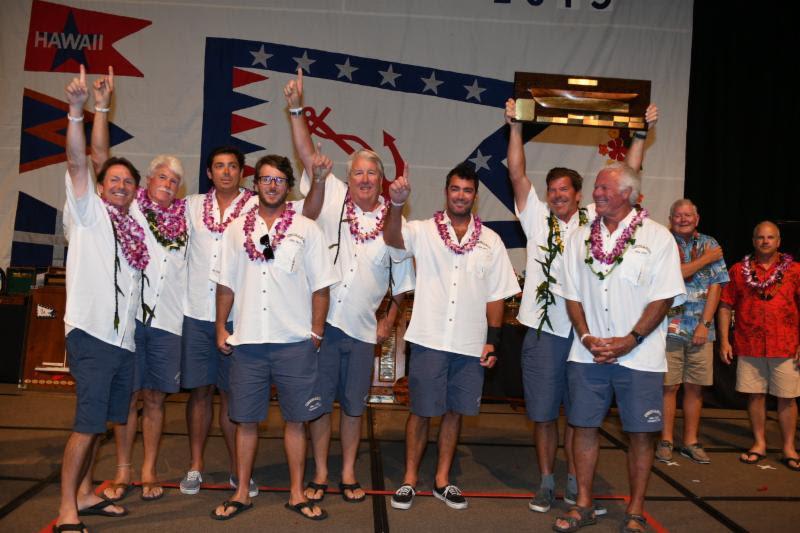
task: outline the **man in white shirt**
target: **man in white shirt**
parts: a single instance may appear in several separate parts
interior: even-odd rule
[[[686,299],[677,248],[669,230],[647,218],[646,211],[636,206],[642,181],[630,167],[617,163],[600,170],[592,193],[598,217],[575,232],[566,245],[562,272],[556,275],[564,281],[553,289],[566,300],[567,311],[575,331],[568,364],[570,406],[568,421],[576,430],[573,443],[578,485],[578,499],[567,515],[558,518],[553,528],[558,531],[570,531],[596,522],[592,502],[592,485],[599,449],[598,430],[615,395],[623,428],[630,440],[628,463],[631,495],[621,529],[627,531],[643,531],[646,526],[643,504],[653,458],[654,437],[662,428],[662,394],[663,374],[666,370],[666,313],[670,306],[679,305]]]
[[[462,415],[477,415],[480,407],[484,369],[495,365],[504,308],[504,299],[519,292],[519,287],[504,245],[497,234],[483,225],[478,217],[471,214],[478,190],[478,178],[469,163],[461,163],[448,173],[445,186],[446,210],[435,213],[432,219],[402,223],[401,211],[410,194],[410,184],[405,176],[396,177],[390,188],[391,204],[383,236],[396,260],[412,256],[416,259],[417,280],[412,318],[404,339],[413,344],[409,375],[410,412],[406,428],[406,467],[403,483],[391,500],[392,508],[410,509],[415,493],[419,467],[427,442],[430,417],[442,416],[438,442],[439,453],[433,494],[453,509],[465,509],[468,505],[459,488],[450,483],[449,472],[455,454]]]
[[[67,300],[65,316],[66,346],[70,371],[76,382],[77,405],[73,430],[66,444],[62,463],[60,508],[54,531],[83,531],[88,529],[78,520],[81,515],[124,516],[129,511],[96,495],[92,486],[93,464],[98,442],[98,435],[105,432],[107,422],[125,423],[130,402],[133,371],[135,316],[140,307],[141,273],[150,261],[142,229],[128,212],[139,181],[139,174],[130,162],[121,158],[108,159],[98,173],[97,195],[91,188],[83,123],[83,107],[88,97],[85,70],[81,65],[79,77],[73,79],[65,90],[69,106],[66,145],[67,167],[66,182],[65,231],[71,248],[67,261]]]
[[[315,220],[322,230],[340,281],[331,288],[331,302],[326,322],[325,340],[320,350],[318,379],[324,414],[309,424],[316,469],[313,480],[306,485],[306,496],[313,501],[322,501],[328,482],[328,453],[331,435],[331,415],[334,399],[340,402],[340,438],[342,450],[342,468],[340,488],[344,500],[352,503],[364,501],[366,495],[355,477],[355,465],[361,433],[361,418],[366,406],[375,361],[375,345],[383,343],[390,335],[405,293],[414,288],[413,264],[410,258],[396,264],[392,263],[381,233],[388,206],[381,193],[385,169],[378,155],[370,150],[358,150],[348,160],[347,185],[331,174],[331,162],[314,147],[303,112],[303,84],[302,69],[298,69],[298,77],[289,81],[284,90],[289,110],[294,146],[305,167],[300,186],[301,192],[306,193],[302,211],[303,215]],[[388,308],[378,321],[376,313],[388,290],[392,295]]]
[[[534,422],[537,459],[541,475],[540,487],[528,505],[532,511],[547,512],[553,503],[555,486],[554,470],[558,439],[557,423],[561,404],[569,411],[569,399],[567,383],[567,358],[573,338],[572,326],[567,315],[564,299],[554,293],[554,287],[561,282],[554,274],[560,270],[564,244],[578,228],[591,222],[595,216],[594,204],[579,209],[583,178],[573,169],[555,167],[546,176],[546,202],[541,201],[527,175],[521,122],[514,121],[517,106],[512,98],[506,102],[505,119],[510,131],[507,164],[515,200],[515,209],[527,239],[526,281],[518,316],[519,322],[528,327],[522,348],[521,361],[527,416]],[[577,497],[577,483],[572,448],[573,428],[567,424],[564,435],[564,447],[568,468],[564,501],[574,505]],[[646,132],[635,132],[625,162],[634,168],[640,168],[643,157]],[[651,129],[659,117],[657,106],[652,105],[647,108],[646,119]],[[606,509],[598,506],[595,513],[605,515]]]
[[[316,389],[318,351],[322,342],[329,299],[329,286],[338,281],[329,259],[322,233],[313,221],[302,216],[286,198],[294,180],[291,164],[284,156],[267,155],[261,158],[255,167],[255,180],[259,203],[230,225],[224,233],[219,264],[212,273],[217,285],[217,347],[225,353],[231,353],[230,388],[230,419],[236,423],[236,448],[239,479],[248,479],[251,475],[258,439],[258,423],[266,417],[272,382],[276,385],[282,415],[285,421],[284,442],[290,476],[290,493],[286,508],[310,520],[326,519],[327,513],[305,497],[302,485],[306,454],[306,439],[304,423],[321,415],[321,401]],[[227,520],[252,507],[247,487],[241,483],[233,496],[212,512],[212,519]],[[234,313],[233,330],[226,324],[232,309]]]
[[[183,175],[183,167],[179,159],[170,155],[158,155],[150,162],[146,187],[138,190],[129,212],[145,231],[145,241],[151,258],[144,272],[144,288],[142,292],[142,312],[137,316],[135,333],[136,355],[134,366],[133,393],[130,404],[127,423],[114,425],[117,460],[115,479],[104,492],[104,497],[110,501],[119,501],[126,496],[131,487],[132,449],[137,432],[138,402],[141,397],[143,405],[142,429],[144,449],[144,459],[141,474],[143,500],[150,501],[161,498],[165,494],[155,471],[162,429],[166,394],[176,392],[180,389],[181,334],[186,283],[186,249],[188,234],[185,201],[176,197]],[[94,165],[102,165],[109,156],[109,130],[107,116],[114,87],[113,69],[109,68],[109,75],[99,78],[93,85],[96,114],[92,129],[91,155]]]
[[[214,185],[207,193],[191,195],[186,199],[190,235],[188,258],[187,285],[182,338],[181,387],[191,390],[186,413],[190,445],[190,467],[180,484],[180,491],[185,494],[197,494],[201,486],[204,463],[203,454],[213,412],[213,396],[215,388],[220,391],[219,421],[228,451],[231,471],[229,482],[234,487],[238,484],[235,449],[235,426],[228,417],[228,377],[230,362],[217,348],[215,323],[216,311],[216,283],[211,280],[212,268],[219,260],[222,236],[226,227],[248,209],[258,204],[254,192],[238,187],[244,167],[244,155],[236,147],[219,147],[212,151],[206,159],[207,175]],[[251,479],[248,484],[251,496],[258,495],[258,485]]]

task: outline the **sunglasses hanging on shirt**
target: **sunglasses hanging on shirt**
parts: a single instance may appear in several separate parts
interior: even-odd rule
[[[269,261],[274,259],[274,252],[272,247],[270,243],[269,234],[264,234],[260,240],[260,244],[264,246],[263,253],[265,260]]]

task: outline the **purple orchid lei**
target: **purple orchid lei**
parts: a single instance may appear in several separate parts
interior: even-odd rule
[[[603,252],[603,241],[600,227],[601,223],[601,217],[597,216],[590,226],[590,237],[585,241],[587,252],[585,262],[593,273],[601,280],[605,279],[623,260],[623,256],[625,252],[630,245],[635,243],[633,236],[636,231],[642,224],[648,213],[646,209],[641,208],[637,210],[636,214],[628,225],[617,239],[614,247],[611,252],[607,253]],[[594,260],[606,265],[613,265],[609,271],[605,273],[595,271],[593,266]]]
[[[346,217],[349,223],[350,232],[356,241],[362,243],[372,240],[382,233],[384,226],[386,213],[388,212],[388,205],[385,201],[381,207],[378,216],[375,227],[372,231],[364,233],[361,230],[356,213],[354,204],[348,192],[345,200],[346,212]]]
[[[250,260],[255,261],[266,261],[263,253],[258,251],[252,239],[252,234],[255,228],[255,221],[259,206],[254,206],[246,213],[243,227],[245,236],[244,243],[244,247]],[[292,202],[287,202],[282,214],[277,221],[275,228],[275,234],[271,242],[272,249],[276,250],[283,239],[284,239],[286,230],[291,226],[295,213]]]
[[[754,290],[762,300],[769,300],[775,295],[766,293],[773,286],[781,283],[786,270],[790,267],[793,261],[793,257],[790,254],[780,253],[780,262],[777,267],[769,277],[763,281],[758,280],[753,264],[753,259],[751,255],[747,255],[743,260],[743,270],[742,270],[746,285]]]
[[[231,221],[238,217],[248,200],[254,195],[254,191],[245,190],[242,197],[237,203],[233,210],[225,220],[218,223],[214,222],[213,209],[213,200],[215,189],[213,187],[206,193],[203,204],[203,221],[205,225],[211,232],[218,233],[222,233]]]
[[[463,245],[459,245],[453,242],[449,234],[447,226],[444,222],[444,211],[439,211],[434,214],[434,220],[440,237],[444,243],[450,250],[459,255],[469,253],[475,247],[479,240],[482,230],[482,223],[480,218],[476,215],[473,216],[474,222],[474,227],[469,241]]]
[[[143,213],[156,240],[163,246],[169,250],[179,250],[187,243],[187,227],[185,215],[186,200],[182,199],[175,199],[168,208],[163,208],[149,198],[146,189],[140,188],[137,193],[137,201]]]
[[[149,253],[145,241],[145,236],[143,228],[137,223],[129,213],[122,213],[114,206],[104,201],[105,205],[113,226],[115,239],[122,248],[122,253],[128,263],[132,268],[142,271],[147,267],[150,259]]]

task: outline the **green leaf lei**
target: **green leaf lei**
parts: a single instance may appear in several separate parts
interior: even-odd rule
[[[538,246],[545,254],[544,261],[536,260],[540,265],[544,276],[544,281],[536,287],[536,302],[541,305],[542,310],[540,323],[537,329],[537,336],[540,336],[542,329],[545,324],[552,330],[552,326],[549,318],[548,309],[551,304],[555,303],[555,297],[550,288],[551,283],[558,281],[551,274],[551,268],[556,256],[563,253],[564,245],[561,235],[560,225],[556,216],[551,210],[546,220],[547,220],[549,230],[547,240],[547,246]],[[579,208],[578,212],[579,216],[579,227],[588,223],[588,217],[586,208]]]
[[[143,209],[148,225],[157,242],[163,246],[168,250],[179,250],[186,244],[187,236],[187,232],[184,232],[178,235],[175,239],[171,239],[165,236],[159,229],[158,216],[155,211]]]

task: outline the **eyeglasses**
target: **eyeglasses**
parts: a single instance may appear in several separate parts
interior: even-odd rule
[[[280,176],[275,176],[265,175],[256,177],[257,183],[264,185],[269,185],[273,183],[277,185],[282,185],[288,182],[288,178]]]
[[[265,260],[269,261],[274,259],[274,252],[271,246],[269,236],[267,233],[260,238],[260,244],[264,246],[263,253]]]

